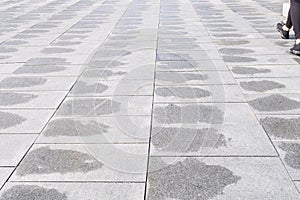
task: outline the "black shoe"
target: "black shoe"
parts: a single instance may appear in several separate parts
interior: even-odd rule
[[[300,56],[300,44],[295,44],[293,48],[290,49],[290,52],[293,54]]]
[[[282,23],[278,23],[277,26],[277,28],[276,28],[279,33],[281,34],[281,38],[284,39],[289,39],[289,31],[282,30],[284,29],[282,28],[285,24],[281,22]]]

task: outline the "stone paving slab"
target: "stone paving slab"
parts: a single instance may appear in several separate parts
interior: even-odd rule
[[[67,93],[68,92],[51,92],[51,94],[47,91],[48,92],[42,91],[44,92],[12,92],[7,91],[3,92],[0,92],[0,109],[16,109],[20,108],[25,109],[31,108],[38,109],[57,109],[61,102],[65,97]]]
[[[290,77],[292,78],[258,78],[240,79],[236,79],[238,83],[241,87],[243,95],[244,94],[255,94],[264,94],[269,93],[274,94],[281,93],[286,94],[288,93],[295,94],[299,93],[300,90],[299,85],[299,78],[294,78]]]
[[[236,82],[229,71],[197,71],[193,72],[157,72],[156,75],[156,83],[160,85],[221,85],[232,84],[236,84]]]
[[[284,163],[287,170],[293,180],[300,180],[300,170],[298,156],[299,158],[299,151],[300,143],[298,142],[293,142],[286,141],[282,142],[276,142],[274,143],[279,154],[281,158]]]
[[[210,71],[229,70],[223,61],[224,60],[204,60],[202,61],[160,61],[156,63],[156,72],[165,71],[201,71],[206,70]]]
[[[0,144],[2,148],[0,168],[0,185],[7,181],[0,190],[0,200],[91,199],[158,199],[162,200],[235,199],[300,199],[298,161],[300,101],[298,81],[300,59],[288,52],[295,39],[292,31],[290,40],[282,40],[274,26],[283,19],[281,13],[283,0],[276,0],[271,3],[263,0],[203,0],[82,0],[48,1],[25,0],[15,1],[8,0],[0,2]]]
[[[285,78],[287,77],[292,78],[296,77],[295,78],[300,76],[300,73],[298,69],[298,65],[265,65],[249,66],[245,66],[238,65],[234,66],[230,66],[230,68],[234,77],[235,78],[239,79],[240,78]]]
[[[45,125],[51,117],[55,111],[56,110],[21,110],[13,109],[15,110],[9,109],[11,110],[0,110],[1,120],[0,133],[40,133]]]
[[[175,126],[164,125],[163,127],[158,126],[152,129],[151,150],[151,156],[202,156],[204,157],[209,156],[277,156],[277,153],[273,147],[263,129],[258,124],[249,126],[244,126],[233,124],[227,124],[229,125],[212,126],[208,127],[188,125],[188,126],[183,125]]]
[[[149,175],[148,194],[148,199],[195,199],[196,196],[206,199],[254,199],[258,198],[279,200],[284,199],[297,199],[299,194],[296,188],[290,180],[284,168],[280,163],[281,161],[277,158],[188,158],[168,157],[170,158],[153,157],[150,161],[150,168],[152,172]],[[186,188],[188,182],[191,187]]]
[[[5,186],[0,194],[0,199],[11,198],[16,199],[20,197],[31,199],[38,198],[50,198],[52,195],[57,200],[70,200],[87,199],[85,198],[93,199],[97,199],[116,200],[120,199],[129,200],[136,200],[143,199],[144,195],[144,191],[145,185],[144,183],[48,183],[33,182],[29,183],[9,183]]]
[[[156,85],[154,99],[155,103],[165,103],[170,102],[175,103],[198,102],[237,102],[245,102],[245,100],[237,85],[222,85],[200,86],[196,86],[186,85],[188,86],[180,85],[166,86]]]
[[[249,95],[245,95],[246,99],[247,99],[249,104],[253,109],[255,113],[260,114],[299,114],[299,105],[300,105],[299,101],[300,95],[298,94],[253,94]]]
[[[18,90],[22,91],[26,90],[35,91],[43,91],[41,90],[48,91],[57,91],[58,89],[68,91],[76,81],[76,77],[57,77],[27,76],[19,76],[13,75],[15,76],[0,76],[0,90]]]
[[[151,115],[151,105],[150,105],[152,98],[149,96],[117,96],[113,97],[93,97],[95,98],[89,97],[67,97],[57,111],[55,116],[76,117],[88,117],[103,116],[126,115]]]
[[[62,144],[71,143],[79,143],[83,144],[96,143],[148,143],[150,134],[150,116],[115,116],[113,117],[107,117],[87,118],[76,118],[72,119],[68,118],[53,118],[46,127],[38,138],[36,143],[64,143]]]
[[[125,79],[124,81],[123,79],[117,80],[119,79],[112,80],[102,81],[98,79],[82,79],[78,81],[74,84],[74,85],[68,96],[89,96],[91,97],[104,96],[151,96],[153,93],[153,81],[151,80],[129,80]]]
[[[266,132],[272,140],[273,141],[295,141],[300,140],[299,123],[300,125],[300,116],[294,115],[257,115],[258,119],[259,119],[261,124],[265,130]]]
[[[56,145],[35,145],[27,155],[12,176],[11,181],[56,181],[60,182],[69,181],[101,181],[120,182],[125,181],[140,182],[144,182],[146,177],[147,157],[148,145],[138,144],[133,144],[129,145],[125,144],[111,144],[95,145],[91,144],[85,145]],[[132,160],[132,162],[128,162],[128,158]]]
[[[14,168],[12,167],[4,167],[0,168],[0,185],[1,189],[2,187],[8,179],[10,175],[13,171]]]
[[[37,136],[36,134],[21,134],[23,135],[17,134],[8,134],[10,135],[4,134],[0,134],[2,151],[0,153],[0,165],[1,167],[6,166],[17,166],[18,164],[26,153],[29,148],[34,142]],[[3,172],[6,174],[7,170]],[[0,173],[1,171],[2,167],[1,169],[0,167]]]

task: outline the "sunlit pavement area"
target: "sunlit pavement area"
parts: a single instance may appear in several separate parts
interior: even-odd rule
[[[275,28],[276,23],[284,20],[281,14],[283,0],[225,0],[1,0],[0,5],[0,179],[0,200],[205,200],[211,199],[216,200],[295,200],[300,199],[300,104],[300,58],[288,53],[295,40],[282,40]]]

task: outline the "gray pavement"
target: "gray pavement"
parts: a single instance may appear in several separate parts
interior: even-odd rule
[[[1,0],[0,5],[0,145],[0,200],[153,200],[238,200],[245,199],[300,200],[300,85],[300,58],[289,54],[289,49],[293,44],[293,40],[281,40],[274,27],[276,23],[282,20],[281,11],[283,0],[269,1],[259,0],[48,0]]]

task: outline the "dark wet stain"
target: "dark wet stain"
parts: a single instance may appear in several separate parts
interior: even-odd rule
[[[292,44],[288,41],[276,41],[275,44],[282,47],[290,47],[291,45]]]
[[[2,193],[0,200],[68,200],[66,194],[62,193],[55,189],[49,189],[35,185],[15,185]]]
[[[179,55],[175,53],[163,52],[159,52],[158,54],[157,52],[157,56],[156,60],[159,61],[175,61],[186,60],[185,58],[180,55]]]
[[[242,34],[237,34],[233,33],[235,34],[215,34],[212,36],[222,38],[222,37],[225,38],[234,37],[241,38],[246,36]]]
[[[26,122],[26,118],[23,117],[16,114],[5,112],[0,111],[0,129],[4,129],[19,125],[23,123],[25,120]]]
[[[117,67],[121,67],[125,65],[127,63],[120,62],[120,61],[104,60],[95,60],[97,61],[93,61],[89,62],[88,67],[91,68],[104,68],[108,67],[112,68]]]
[[[113,101],[109,99],[96,99],[90,99],[92,98],[87,99],[75,98],[76,99],[65,101],[67,102],[63,103],[57,112],[58,115],[63,116],[71,116],[73,115],[78,116],[76,115],[85,116],[94,116],[112,114],[116,112],[120,111],[120,107],[121,105],[119,102]]]
[[[110,77],[123,75],[127,73],[125,72],[120,71],[114,72],[111,70],[101,70],[97,69],[93,70],[92,69],[90,70],[86,70],[82,75],[82,77],[89,78],[93,78],[106,79]]]
[[[261,80],[263,81],[256,81],[244,82],[240,82],[240,86],[244,89],[249,91],[264,92],[276,89],[285,88],[285,85],[281,84],[277,82],[265,80]]]
[[[58,119],[56,119],[50,122],[47,127],[43,133],[46,137],[68,136],[74,137],[83,136],[89,136],[102,134],[108,132],[108,130],[109,126],[106,125],[96,121],[87,120],[83,121],[74,119],[62,118]]]
[[[27,42],[23,40],[10,40],[12,41],[8,41],[4,42],[4,45],[20,45],[28,43],[29,42]]]
[[[160,95],[158,96],[168,97],[172,96],[176,97],[185,98],[201,98],[210,96],[210,92],[206,90],[200,88],[184,87],[160,87],[155,90],[155,94]]]
[[[253,62],[257,61],[257,59],[249,57],[235,56],[223,56],[224,61],[227,62],[233,63],[248,62]]]
[[[168,104],[167,106],[160,106],[155,108],[154,111],[154,119],[159,122],[162,123],[170,124],[179,123],[194,123],[203,122],[213,124],[219,124],[223,123],[224,119],[223,117],[224,113],[218,108],[214,106],[196,105],[198,104],[192,105],[182,105],[180,106],[172,104]]]
[[[255,109],[259,111],[283,111],[294,110],[300,108],[300,102],[298,101],[293,100],[281,95],[277,94],[273,95],[272,95],[265,97],[260,98],[250,101],[249,100],[249,105],[250,105]]]
[[[0,60],[2,60],[7,59],[12,57],[10,56],[0,56]]]
[[[252,49],[236,48],[222,48],[219,50],[221,54],[232,55],[236,55],[247,54],[255,52],[256,51],[250,50]]]
[[[192,63],[185,61],[164,61],[166,62],[162,62],[159,64],[157,65],[161,68],[174,69],[188,69],[195,68],[197,67],[192,64]]]
[[[41,52],[45,54],[52,54],[67,53],[73,52],[75,51],[74,49],[66,48],[44,48]]]
[[[33,86],[42,85],[46,83],[47,81],[47,79],[39,77],[6,77],[8,78],[4,78],[0,83],[0,88],[7,89],[16,88],[29,87]]]
[[[15,36],[12,38],[21,39],[29,39],[38,37],[40,37],[36,35],[24,34],[19,34]]]
[[[35,65],[31,66],[27,65],[26,66],[22,66],[13,72],[15,74],[28,74],[32,73],[32,74],[49,73],[62,71],[66,69],[67,68],[62,66],[58,66],[52,65],[54,66],[44,65]]]
[[[47,57],[42,57],[40,58],[35,58],[29,59],[26,63],[26,65],[37,65],[50,64],[48,65],[55,64],[69,64],[69,63],[65,61],[67,60],[63,58]]]
[[[292,119],[273,117],[267,117],[265,118],[260,120],[260,122],[264,128],[266,132],[270,135],[277,137],[275,138],[287,139],[296,140],[300,139],[300,118],[292,118]]]
[[[108,86],[100,83],[90,84],[86,82],[80,81],[78,81],[74,86],[72,89],[71,93],[74,94],[90,94],[88,93],[100,94],[107,90],[108,88]]]
[[[81,42],[77,41],[60,41],[62,42],[57,42],[50,44],[53,46],[72,46],[81,44]]]
[[[226,46],[230,46],[243,45],[251,43],[247,40],[221,40],[216,42],[220,45]]]
[[[272,71],[269,69],[262,69],[251,67],[233,67],[232,70],[233,73],[236,74],[249,74],[251,75],[265,73],[269,73]]]
[[[18,51],[18,49],[16,48],[0,47],[0,53],[10,53]]]
[[[26,103],[38,97],[38,95],[31,94],[27,93],[23,93],[5,92],[0,92],[0,105],[2,106],[6,106],[19,104]]]
[[[281,143],[279,146],[279,148],[286,152],[286,154],[284,158],[285,163],[290,167],[291,167],[298,170],[299,168],[300,170],[300,144],[298,143]]]
[[[187,152],[196,152],[203,148],[209,147],[214,148],[222,147],[226,146],[226,141],[224,135],[217,132],[218,130],[205,128],[203,129],[178,128],[168,128],[156,127],[155,129],[154,127],[151,141],[153,145],[161,151]]]
[[[84,173],[95,170],[99,169],[104,165],[88,154],[77,151],[72,150],[56,149],[52,149],[48,146],[46,146],[31,150],[21,163],[17,169],[17,175],[24,176],[32,174],[46,174],[59,173],[63,174],[80,172]]]
[[[189,81],[198,80],[206,80],[208,79],[208,75],[204,74],[205,75],[198,73],[167,73],[161,72],[163,73],[157,73],[156,79],[160,81],[165,81],[175,83],[184,83]]]
[[[232,184],[235,184],[242,178],[233,174],[235,173],[224,167],[217,165],[208,165],[194,158],[188,158],[183,161],[179,162],[175,164],[171,164],[163,168],[153,172],[149,173],[149,188],[148,199],[167,199],[204,200],[208,200],[223,194],[223,191],[225,187]]]

